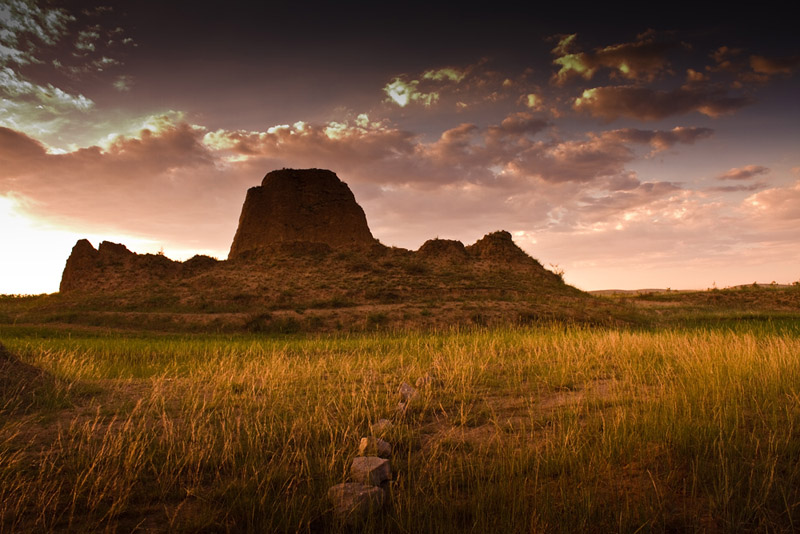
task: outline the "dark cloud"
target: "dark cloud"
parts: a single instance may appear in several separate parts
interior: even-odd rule
[[[758,55],[750,55],[750,66],[756,73],[768,75],[783,74],[790,74],[800,66],[800,55],[776,58],[770,58]]]
[[[728,186],[724,186],[709,188],[705,190],[709,192],[725,193],[746,192],[750,192],[757,191],[764,188],[768,185],[764,182],[759,182],[751,184],[745,185]]]
[[[657,41],[655,32],[646,32],[638,36],[637,41],[612,45],[595,49],[593,52],[581,52],[577,44],[577,34],[562,36],[558,44],[552,51],[558,57],[552,62],[561,68],[554,76],[553,81],[560,85],[575,77],[580,77],[589,81],[601,68],[610,69],[612,76],[632,80],[642,79],[651,81],[668,67],[667,52],[676,46],[675,43]]]
[[[498,135],[522,135],[526,134],[531,135],[541,132],[549,126],[548,121],[535,117],[531,114],[526,112],[520,112],[510,115],[501,121],[500,128],[494,127],[490,130]]]
[[[711,137],[714,133],[714,129],[698,127],[676,127],[671,130],[645,130],[629,128],[614,130],[606,133],[607,136],[612,137],[624,142],[644,144],[650,145],[655,152],[666,150],[677,144],[692,144],[699,140]]]
[[[586,112],[594,116],[610,120],[625,117],[643,120],[660,120],[670,116],[698,112],[711,117],[716,117],[733,112],[753,102],[752,98],[745,96],[732,96],[726,90],[686,87],[670,90],[660,90],[643,87],[629,86],[608,86],[587,89],[582,96],[576,99],[573,107],[578,111]]]
[[[741,56],[744,49],[725,46],[720,46],[711,53],[709,57],[714,60],[714,65],[705,68],[710,72],[738,72],[742,70]]]

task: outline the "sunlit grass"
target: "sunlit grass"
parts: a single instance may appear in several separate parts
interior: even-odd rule
[[[36,337],[35,331],[2,329],[3,342],[15,354],[57,377],[56,393],[70,402],[37,404],[24,415],[0,412],[0,531],[225,531],[281,532],[342,530],[328,513],[327,488],[343,480],[360,439],[380,417],[394,418],[395,425],[384,438],[394,446],[391,507],[369,520],[368,529],[379,532],[684,531],[791,531],[800,519],[800,428],[800,339],[761,328],[737,331],[675,330],[644,332],[552,326],[533,328],[302,338],[138,336]],[[394,414],[399,386],[427,373],[435,378],[402,418]]]

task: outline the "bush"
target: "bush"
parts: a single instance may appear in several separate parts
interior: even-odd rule
[[[366,324],[367,328],[377,328],[386,325],[389,321],[388,314],[381,312],[374,312],[368,314],[366,318]]]

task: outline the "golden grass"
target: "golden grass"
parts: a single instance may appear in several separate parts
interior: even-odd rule
[[[554,326],[547,327],[339,337],[283,338],[189,336],[43,338],[10,328],[0,331],[9,350],[58,378],[49,396],[70,401],[67,406],[43,398],[25,414],[0,412],[0,532],[131,531],[339,532],[346,529],[331,518],[325,496],[328,487],[344,480],[359,440],[380,417],[394,417],[395,424],[385,437],[394,446],[391,506],[361,527],[378,532],[482,532],[791,531],[800,522],[800,442],[797,423],[800,413],[800,339],[763,330],[639,332]],[[402,417],[393,414],[399,385],[427,373],[436,378]]]

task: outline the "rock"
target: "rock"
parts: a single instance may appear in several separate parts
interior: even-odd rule
[[[171,260],[163,255],[149,254],[137,254],[127,249],[124,245],[105,241],[101,242],[96,250],[88,240],[81,239],[74,246],[63,271],[60,292],[79,290],[110,291],[144,285],[176,278],[181,274],[182,264]]]
[[[373,433],[378,434],[382,434],[386,432],[392,428],[393,424],[389,419],[381,418],[376,423],[371,426]]]
[[[363,437],[360,442],[358,452],[359,456],[376,456],[386,458],[391,455],[392,448],[390,444],[382,439],[371,436],[367,437]]]
[[[374,456],[360,456],[353,459],[350,472],[351,477],[353,481],[374,486],[380,486],[383,482],[391,479],[391,468],[389,460]]]
[[[464,245],[459,241],[455,240],[437,239],[439,238],[426,241],[415,254],[419,257],[436,262],[447,263],[462,263],[468,260],[468,254]]]
[[[486,235],[474,244],[466,247],[466,251],[471,255],[480,259],[495,262],[518,264],[533,264],[541,266],[538,261],[534,259],[527,254],[515,244],[510,233],[506,231],[497,231]]]
[[[348,186],[331,171],[320,169],[284,169],[267,173],[260,186],[250,188],[247,193],[228,258],[233,260],[248,251],[263,249],[268,250],[277,245],[300,242],[307,243],[321,243],[338,250],[367,249],[377,244],[368,227],[365,215]]]
[[[338,484],[328,489],[328,497],[333,507],[334,515],[347,522],[357,522],[363,519],[370,513],[381,509],[385,501],[385,493],[380,487],[351,482]]]
[[[82,284],[83,273],[93,270],[98,262],[99,253],[88,240],[82,239],[77,241],[67,261],[62,275],[62,279],[60,285],[60,292],[66,292],[80,288]]]
[[[418,393],[416,389],[403,381],[399,389],[399,393],[403,402],[407,403],[411,401],[417,397]]]

